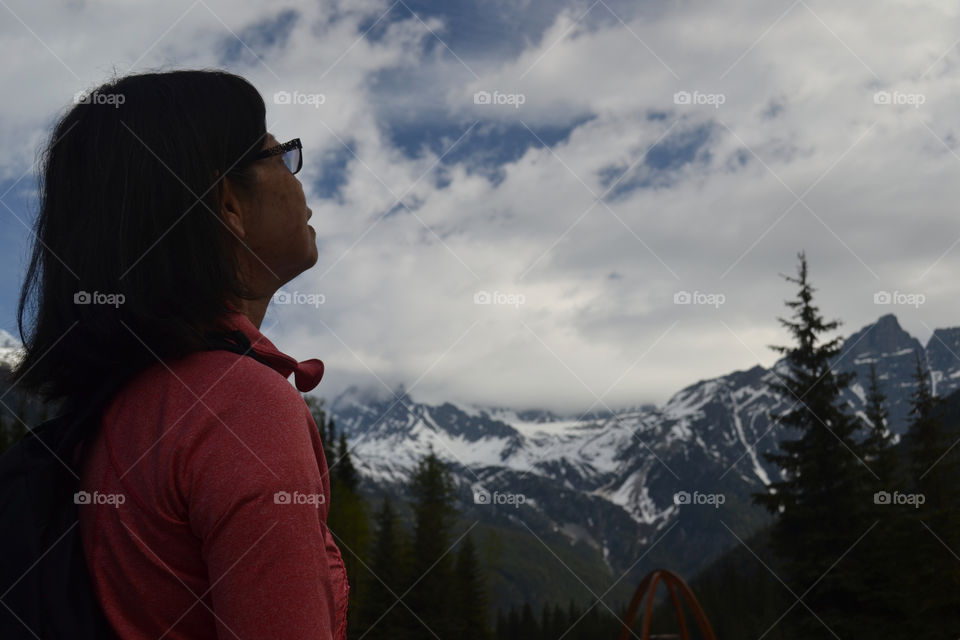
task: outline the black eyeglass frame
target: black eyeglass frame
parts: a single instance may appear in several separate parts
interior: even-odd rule
[[[297,137],[289,141],[262,151],[250,158],[250,162],[259,160],[286,153],[294,149],[298,149],[298,163],[296,169],[291,169],[292,175],[298,173],[302,167],[303,157],[301,140]]]

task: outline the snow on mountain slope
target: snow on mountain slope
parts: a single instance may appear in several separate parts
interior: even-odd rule
[[[431,449],[450,464],[465,487],[526,493],[529,507],[543,519],[544,530],[561,531],[586,530],[603,547],[612,567],[625,562],[636,549],[618,538],[645,541],[674,523],[681,513],[674,496],[679,492],[722,492],[740,513],[756,513],[749,496],[769,483],[779,472],[764,461],[762,453],[775,450],[783,435],[796,436],[776,419],[794,405],[769,387],[789,373],[784,359],[769,369],[759,366],[695,383],[677,392],[661,407],[646,406],[609,415],[557,416],[547,411],[516,411],[502,408],[458,407],[449,403],[433,406],[415,402],[401,388],[394,394],[365,394],[354,388],[337,397],[330,407],[339,427],[346,433],[356,465],[367,482],[403,483],[418,460]],[[834,364],[835,371],[854,371],[858,376],[843,397],[852,412],[862,415],[870,364],[875,365],[891,411],[890,426],[897,434],[905,432],[917,356],[928,362],[940,396],[960,386],[960,329],[937,329],[926,348],[902,329],[893,315],[886,315],[847,338]],[[686,540],[699,536],[698,525],[686,523]],[[591,520],[607,524],[593,526],[580,520],[588,512]],[[710,538],[708,546],[721,544]]]

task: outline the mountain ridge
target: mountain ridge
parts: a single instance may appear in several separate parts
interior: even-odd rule
[[[461,492],[461,511],[466,519],[500,522],[496,505],[476,504],[472,497],[480,491],[524,495],[526,501],[501,525],[522,527],[545,539],[551,535],[558,545],[593,540],[612,576],[648,570],[654,566],[672,566],[690,575],[735,542],[721,520],[749,534],[770,519],[750,498],[778,475],[779,470],[766,463],[762,454],[774,450],[787,428],[775,419],[792,405],[769,387],[788,372],[783,358],[768,369],[759,365],[695,382],[674,393],[662,406],[641,406],[583,419],[535,409],[520,411],[417,403],[407,393],[372,403],[356,403],[357,392],[336,397],[329,408],[339,428],[346,436],[355,465],[367,487],[400,486],[420,457],[432,450],[450,465]],[[833,363],[836,371],[854,371],[858,376],[841,397],[853,413],[863,416],[869,366],[874,363],[888,399],[891,430],[900,435],[906,430],[917,355],[928,363],[930,379],[938,381],[937,395],[946,395],[960,387],[959,328],[937,329],[926,347],[902,328],[894,314],[886,314],[848,336]],[[677,495],[712,496],[723,504],[711,506],[678,503]],[[665,531],[671,534],[650,553],[649,544]],[[698,548],[699,556],[691,557],[689,548]],[[637,557],[649,552],[642,563],[636,564]]]

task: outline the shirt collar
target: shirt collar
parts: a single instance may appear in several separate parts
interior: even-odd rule
[[[223,326],[229,330],[240,330],[247,336],[253,349],[260,356],[275,370],[287,379],[291,373],[295,373],[295,387],[302,392],[307,392],[315,388],[320,381],[324,373],[324,363],[319,359],[314,358],[299,362],[294,358],[282,352],[254,326],[246,315],[238,311],[234,305],[227,303],[231,310],[223,319]]]

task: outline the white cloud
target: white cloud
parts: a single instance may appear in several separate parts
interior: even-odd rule
[[[572,411],[587,407],[613,384],[605,401],[614,407],[658,400],[698,379],[776,359],[766,345],[787,340],[775,319],[795,290],[776,273],[794,274],[796,251],[806,248],[820,307],[828,318],[842,316],[848,333],[892,310],[923,341],[934,327],[957,325],[955,272],[960,265],[955,188],[960,162],[954,104],[959,53],[953,31],[957,10],[952,4],[896,2],[778,6],[760,2],[681,5],[616,17],[603,4],[561,12],[543,33],[531,33],[516,57],[452,57],[458,48],[442,18],[393,22],[375,43],[359,36],[390,4],[337,6],[293,1],[281,7],[219,2],[197,3],[164,35],[188,6],[71,5],[56,14],[34,3],[9,3],[45,46],[14,18],[0,22],[0,55],[17,62],[2,70],[4,86],[18,88],[4,103],[0,128],[7,150],[0,174],[11,180],[28,169],[42,132],[77,90],[101,82],[114,66],[119,74],[159,38],[138,66],[215,66],[229,33],[217,16],[237,34],[291,7],[301,15],[284,46],[257,50],[263,64],[245,60],[232,67],[253,81],[268,102],[268,122],[279,137],[302,137],[307,153],[301,176],[309,193],[323,153],[351,144],[341,202],[310,197],[321,253],[318,265],[285,288],[325,293],[323,306],[274,308],[265,327],[277,344],[302,358],[319,356],[328,364],[320,394],[333,395],[352,383],[397,385],[415,383],[413,397]],[[504,167],[497,186],[460,165],[447,167],[449,183],[438,189],[433,172],[442,148],[411,160],[386,135],[391,122],[473,129],[461,142],[466,148],[495,121],[516,136],[569,122],[593,114],[551,151],[535,145]],[[637,163],[620,184],[655,176],[642,155],[668,131],[655,150],[699,126],[712,127],[699,157],[655,184],[597,205],[606,177]],[[928,301],[922,308],[874,306],[875,290],[923,291]],[[724,294],[720,308],[672,303],[679,290]],[[276,91],[324,94],[321,107],[272,104]],[[524,295],[520,308],[472,303],[479,290]],[[522,106],[474,104],[477,90],[524,95]],[[678,91],[723,96],[722,105],[673,103]],[[922,106],[874,103],[879,92],[924,98]],[[402,194],[407,206],[380,220]]]

